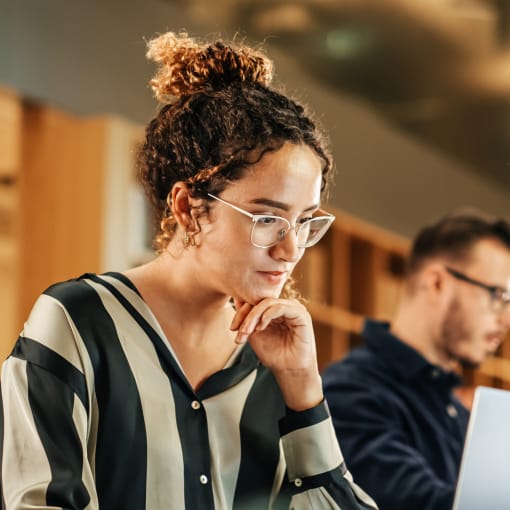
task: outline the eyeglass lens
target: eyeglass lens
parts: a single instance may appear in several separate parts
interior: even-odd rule
[[[505,291],[498,289],[490,293],[491,297],[491,303],[494,311],[498,313],[505,312],[510,309],[510,298]]]
[[[277,243],[283,239],[291,227],[283,218],[269,216],[265,216],[257,219],[254,223],[252,233],[252,241],[255,245],[263,247],[268,247]],[[298,247],[302,248],[309,247],[317,243],[325,233],[332,221],[327,217],[319,217],[317,218],[312,218],[298,225],[296,231]]]
[[[503,313],[510,309],[509,305],[510,303],[510,293],[500,288],[488,285],[484,283],[469,277],[466,275],[452,268],[446,267],[446,270],[455,278],[476,286],[485,290],[489,293],[491,306],[492,310],[497,313]]]

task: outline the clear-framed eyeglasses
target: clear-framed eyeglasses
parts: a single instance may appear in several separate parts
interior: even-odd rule
[[[446,271],[452,276],[458,280],[465,282],[483,289],[487,291],[490,297],[491,308],[494,312],[499,314],[510,310],[510,290],[504,288],[499,286],[493,286],[472,278],[459,271],[447,266],[445,266]]]
[[[252,219],[252,224],[250,240],[253,246],[259,248],[268,248],[280,243],[291,229],[295,231],[297,239],[297,246],[301,249],[308,248],[318,243],[325,234],[336,217],[324,211],[319,210],[320,215],[304,219],[293,225],[286,219],[280,216],[263,214],[253,214],[238,207],[212,194],[208,193],[209,197],[214,199],[248,217]]]

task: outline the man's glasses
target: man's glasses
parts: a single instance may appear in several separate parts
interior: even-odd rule
[[[445,266],[446,271],[455,278],[486,290],[489,294],[493,311],[497,313],[501,313],[508,309],[510,302],[510,291],[501,287],[489,285],[469,277],[461,272],[449,267]]]
[[[252,214],[220,198],[208,193],[208,196],[251,218],[252,222],[251,237],[250,237],[252,245],[259,248],[268,248],[277,244],[281,241],[291,229],[294,229],[297,239],[297,244],[300,249],[308,248],[316,244],[324,235],[334,220],[334,216],[321,210],[323,215],[305,219],[292,226],[288,220],[279,216],[270,215]]]

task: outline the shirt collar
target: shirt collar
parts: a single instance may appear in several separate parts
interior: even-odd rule
[[[388,322],[366,319],[362,334],[369,349],[371,350],[388,365],[392,367],[403,379],[409,380],[424,376],[435,380],[451,388],[458,385],[462,382],[460,377],[455,372],[446,372],[442,367],[432,364],[418,352],[406,343],[390,332],[390,325]]]
[[[202,399],[208,398],[225,391],[229,388],[237,384],[254,370],[261,366],[260,362],[249,344],[245,343],[239,351],[233,362],[223,369],[210,376],[197,391],[196,394]]]

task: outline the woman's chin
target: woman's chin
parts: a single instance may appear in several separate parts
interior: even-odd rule
[[[247,294],[242,297],[238,298],[238,300],[244,303],[248,303],[253,306],[254,306],[265,299],[276,299],[280,297],[281,291],[279,290],[278,292],[274,291],[271,292],[267,291],[254,294]]]

